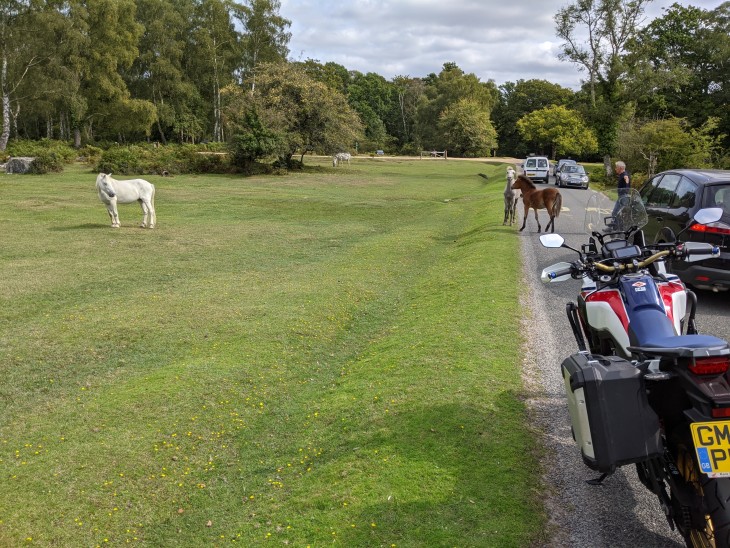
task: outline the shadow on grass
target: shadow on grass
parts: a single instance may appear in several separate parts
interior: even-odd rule
[[[109,225],[105,224],[87,223],[83,224],[70,226],[55,226],[50,228],[49,231],[60,232],[64,232],[80,230],[99,229],[110,229]]]

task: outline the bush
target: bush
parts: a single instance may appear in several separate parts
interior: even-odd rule
[[[230,171],[230,161],[227,154],[209,151],[209,145],[176,145],[156,146],[146,145],[123,147],[115,146],[103,152],[96,165],[96,170],[108,173],[131,174],[161,174],[165,173],[174,174],[199,173],[226,173]]]
[[[142,148],[135,146],[129,147],[113,147],[103,152],[96,166],[97,171],[105,173],[129,174],[140,173],[145,173],[143,166],[146,162],[143,157],[144,152]]]
[[[11,140],[8,144],[6,151],[7,154],[14,157],[44,157],[44,162],[49,161],[48,154],[55,155],[51,163],[69,164],[76,160],[77,152],[70,144],[63,141],[58,141],[46,139],[42,139],[38,141],[22,140]]]
[[[64,163],[63,158],[58,153],[45,151],[36,155],[34,160],[30,165],[28,173],[37,174],[45,174],[53,172],[62,172]]]

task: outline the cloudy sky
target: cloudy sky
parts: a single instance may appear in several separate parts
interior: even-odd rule
[[[390,79],[397,75],[423,77],[431,73],[439,73],[444,63],[454,62],[467,73],[474,73],[481,81],[494,80],[498,85],[521,79],[543,79],[577,90],[584,75],[573,64],[558,60],[561,41],[555,36],[554,15],[563,7],[575,2],[565,0],[281,0],[280,15],[291,21],[290,60],[316,59],[323,63],[332,61],[363,73],[374,72]],[[646,12],[646,21],[660,16],[676,0],[652,0]],[[717,8],[723,0],[691,0],[678,3],[708,9]]]

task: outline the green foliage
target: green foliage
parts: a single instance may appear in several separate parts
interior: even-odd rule
[[[497,148],[497,135],[490,121],[489,113],[482,108],[474,100],[462,99],[455,104],[445,109],[439,118],[438,127],[444,139],[444,144],[447,150],[457,156],[473,157],[484,156],[489,156],[492,148]]]
[[[162,174],[166,172],[170,174],[199,173],[226,173],[230,171],[229,159],[226,153],[209,151],[205,145],[171,145],[163,146],[141,145],[135,145],[126,147],[114,146],[104,151],[96,165],[95,169],[99,172],[125,174]]]
[[[68,142],[43,139],[37,141],[25,140],[13,140],[9,141],[6,151],[11,156],[39,157],[45,155],[45,162],[67,164],[73,162],[76,158],[78,153]],[[56,159],[50,161],[50,154]]]
[[[251,109],[245,113],[244,119],[238,125],[239,129],[232,137],[230,145],[234,165],[245,170],[255,161],[274,154],[281,149],[281,139],[279,135],[265,128],[255,110]]]
[[[586,126],[578,113],[560,105],[545,108],[531,112],[520,119],[517,123],[517,128],[525,140],[539,143],[543,150],[550,148],[554,160],[557,156],[570,155],[582,155],[594,152],[599,148],[595,135],[591,129]]]
[[[545,80],[532,79],[530,80],[519,80],[515,83],[508,82],[500,87],[500,100],[493,112],[492,117],[498,132],[499,154],[525,157],[528,153],[537,149],[540,144],[526,141],[521,137],[517,128],[517,121],[525,115],[535,110],[556,105],[568,105],[574,95],[571,90]]]
[[[356,141],[362,138],[363,127],[360,120],[343,95],[323,84],[310,78],[299,66],[287,64],[265,64],[260,67],[255,91],[250,94],[233,86],[226,89],[226,105],[224,109],[227,127],[237,134],[238,128],[253,105],[261,128],[266,132],[266,148],[275,143],[278,149],[277,154],[283,164],[289,164],[295,154],[304,154],[312,149],[328,153],[352,149]]]
[[[721,149],[720,142],[721,136],[714,135],[717,120],[711,119],[699,129],[693,129],[686,120],[678,118],[669,118],[664,120],[654,120],[643,123],[634,123],[623,128],[619,151],[620,155],[634,171],[646,173],[650,175],[665,170],[684,167],[711,167],[715,164]]]
[[[60,155],[54,152],[45,151],[38,154],[30,165],[28,173],[37,174],[57,173],[63,171],[64,162]]]

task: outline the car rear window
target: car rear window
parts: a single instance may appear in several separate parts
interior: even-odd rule
[[[730,184],[726,185],[714,185],[705,187],[702,207],[708,208],[711,207],[719,207],[723,208],[725,215],[730,215]]]

